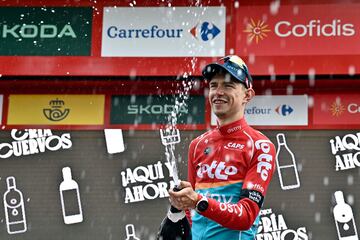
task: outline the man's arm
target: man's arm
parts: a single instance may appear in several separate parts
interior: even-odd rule
[[[255,141],[254,154],[247,173],[243,183],[243,188],[241,191],[240,201],[236,203],[220,203],[213,199],[208,199],[209,207],[205,211],[200,214],[218,223],[227,228],[237,230],[248,230],[252,225],[262,205],[262,203],[275,168],[275,147],[268,139]],[[200,195],[193,191],[192,184],[182,182],[182,186],[187,186],[182,191],[175,193],[170,191],[171,200],[181,208],[183,209],[190,208],[195,208],[197,202],[201,197]]]

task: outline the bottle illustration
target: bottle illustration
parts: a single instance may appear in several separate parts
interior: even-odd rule
[[[15,177],[11,176],[6,179],[7,185],[7,190],[4,195],[4,203],[6,222],[7,228],[7,233],[12,234],[22,233],[27,231],[27,226],[25,212],[23,196],[21,192],[17,189],[16,184]]]
[[[346,203],[345,204],[343,193],[342,191],[337,191],[334,193],[336,204],[333,210],[334,218],[338,235],[338,239],[341,240],[359,240],[355,223],[355,221],[353,213],[351,206]]]
[[[283,133],[279,133],[278,135],[277,133],[277,138],[278,146],[276,156],[276,161],[277,169],[280,181],[281,187],[283,190],[287,190],[294,189],[300,187],[300,182],[296,164],[295,157],[291,150],[289,148],[286,142],[285,136]]]
[[[73,224],[78,223],[83,221],[83,216],[81,204],[78,183],[73,180],[70,167],[65,167],[62,169],[63,179],[63,183],[62,181],[59,188],[61,201],[63,217],[65,224]]]
[[[124,240],[140,240],[140,239],[136,237],[135,232],[134,225],[132,224],[128,224],[125,226],[126,230],[126,239]]]

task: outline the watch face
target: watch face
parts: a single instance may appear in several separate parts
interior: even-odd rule
[[[208,201],[204,200],[200,200],[197,206],[198,211],[202,212],[206,210],[208,207]]]

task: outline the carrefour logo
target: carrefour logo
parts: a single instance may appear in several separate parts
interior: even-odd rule
[[[157,25],[153,25],[147,28],[131,29],[124,29],[116,26],[112,26],[108,27],[107,31],[107,36],[110,38],[120,38],[124,39],[129,38],[152,38],[150,39],[159,38],[180,38],[182,37],[183,29],[181,28],[162,28]]]
[[[269,25],[265,21],[259,20],[255,21],[252,17],[243,32],[248,33],[248,39],[251,43],[255,39],[256,43],[266,38],[270,32],[274,32],[278,37],[284,38],[291,37],[291,36],[300,38],[303,37],[330,37],[343,36],[348,37],[356,35],[355,28],[354,24],[350,23],[344,23],[339,19],[333,19],[333,20],[324,22],[318,19],[312,19],[306,22],[302,23],[294,23],[291,21],[285,20],[279,21],[275,23],[273,31],[269,29]]]
[[[213,39],[221,32],[220,30],[215,24],[207,22],[203,22],[200,26],[200,24],[195,25],[190,31],[190,32],[197,40],[199,37],[204,41],[208,41]]]
[[[291,106],[284,104],[281,105],[275,108],[277,109],[275,109],[276,113],[277,113],[282,116],[287,116],[291,114],[294,110]]]
[[[179,38],[183,37],[184,29],[182,28],[163,28],[157,25],[153,25],[147,28],[131,29],[125,29],[115,26],[111,26],[107,28],[106,32],[108,37],[113,39],[116,38],[126,39],[137,38],[148,38],[152,39],[169,38]],[[220,30],[215,24],[208,22],[204,22],[200,24],[197,24],[192,28],[189,31],[192,36],[197,39],[201,39],[203,41],[208,41],[213,39],[220,34]]]

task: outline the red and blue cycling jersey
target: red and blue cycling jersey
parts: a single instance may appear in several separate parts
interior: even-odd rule
[[[192,141],[189,148],[188,165],[188,178],[196,192],[208,198],[209,202],[209,206],[205,212],[199,213],[193,210],[191,215],[192,224],[192,240],[234,240],[234,239],[245,240],[255,239],[259,219],[258,215],[275,168],[275,148],[273,144],[266,136],[247,125],[245,118],[232,123],[213,129],[203,134]]]

